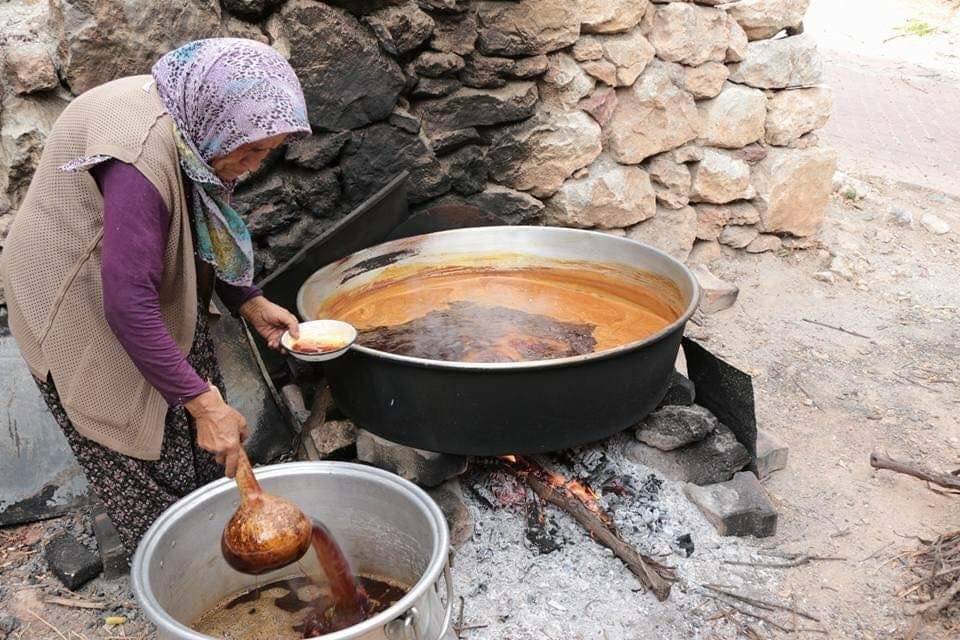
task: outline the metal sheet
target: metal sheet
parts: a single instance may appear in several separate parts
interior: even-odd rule
[[[61,431],[48,410],[8,330],[4,316],[0,321],[0,424],[0,526],[34,521],[58,516],[86,502],[87,498],[86,482]]]

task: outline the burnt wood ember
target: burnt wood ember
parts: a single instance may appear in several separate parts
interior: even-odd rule
[[[568,481],[529,460],[512,456],[507,456],[502,459],[502,464],[520,477],[544,500],[570,513],[591,535],[595,540],[612,550],[627,566],[647,589],[651,590],[660,602],[669,598],[672,582],[675,578],[673,569],[639,553],[620,536],[610,517],[600,506],[595,493],[588,487],[576,481]]]

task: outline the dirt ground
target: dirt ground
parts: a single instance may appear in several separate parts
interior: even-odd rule
[[[869,453],[880,450],[942,471],[960,467],[960,261],[960,198],[947,192],[957,166],[937,167],[940,191],[913,184],[892,165],[873,163],[869,146],[846,135],[842,120],[828,128],[821,138],[839,149],[842,169],[870,184],[870,194],[859,202],[835,195],[819,245],[809,250],[756,255],[731,252],[710,266],[715,273],[741,287],[739,301],[732,309],[706,318],[696,333],[708,347],[754,376],[760,425],[790,445],[790,467],[775,474],[766,485],[780,513],[779,534],[757,546],[842,558],[785,570],[777,596],[819,616],[835,638],[875,639],[903,637],[910,624],[905,602],[895,595],[911,579],[903,565],[903,552],[941,532],[960,529],[960,499],[934,493],[921,481],[869,468]],[[50,523],[0,530],[0,624],[9,615],[20,621],[16,629],[0,628],[0,638],[80,640],[152,637],[131,599],[126,580],[96,581],[76,594],[67,593],[47,571],[40,554],[46,530],[66,526],[89,542],[89,523],[77,516]],[[959,82],[955,1],[892,0],[871,4],[884,19],[865,25],[849,13],[864,2],[813,1],[809,30],[825,44],[828,65],[854,50],[873,59],[862,68],[886,77],[910,65],[930,63],[928,78],[956,90]],[[941,29],[930,36],[906,36],[884,43],[903,23],[918,16]],[[935,624],[921,629],[918,639],[960,638],[960,631]],[[919,223],[924,213],[934,213],[953,228],[937,236]],[[935,140],[930,161],[958,152],[958,140]],[[123,615],[124,625],[104,626],[107,615]],[[832,261],[844,274],[828,275]],[[960,105],[953,104],[952,113],[960,117]]]

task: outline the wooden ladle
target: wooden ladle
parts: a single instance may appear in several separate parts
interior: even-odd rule
[[[224,528],[221,539],[222,554],[229,565],[239,572],[256,575],[278,569],[299,560],[306,552],[311,543],[312,522],[296,505],[285,499],[264,492],[255,477],[247,455],[241,449],[236,476],[236,480],[241,496],[240,504]]]

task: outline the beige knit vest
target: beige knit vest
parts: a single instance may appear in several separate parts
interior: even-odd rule
[[[113,81],[84,93],[68,105],[49,135],[37,170],[5,244],[2,255],[11,330],[32,373],[44,380],[51,373],[68,416],[80,434],[122,454],[151,461],[160,457],[167,404],[161,395],[143,378],[111,330],[104,316],[100,270],[103,227],[103,199],[89,172],[65,173],[57,168],[78,157],[104,154],[133,165],[157,188],[172,215],[159,297],[162,316],[178,347],[186,354],[191,347],[197,319],[197,281],[191,232],[170,116],[166,114],[150,76],[134,76]]]

